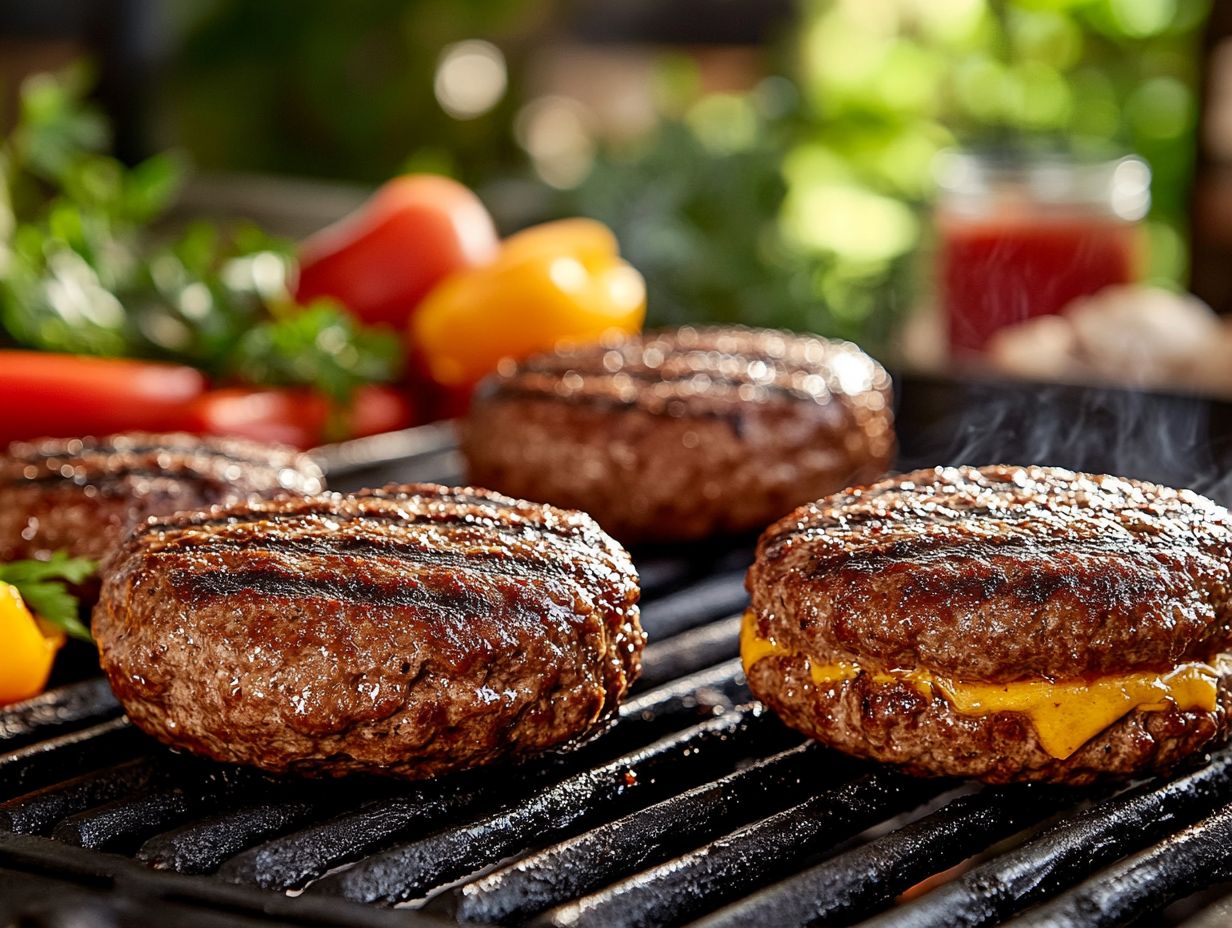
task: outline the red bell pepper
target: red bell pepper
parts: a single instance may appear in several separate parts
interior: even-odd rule
[[[310,237],[300,248],[300,267],[295,297],[303,305],[318,297],[334,297],[364,323],[391,325],[401,330],[424,295],[441,279],[458,270],[486,263],[495,257],[499,244],[492,218],[477,196],[468,188],[443,176],[409,175],[389,181],[357,211]]]
[[[139,361],[14,350],[0,350],[0,446],[21,439],[109,434],[125,430],[170,431],[184,428],[187,405],[203,393],[207,383],[200,371],[184,366]]]
[[[358,388],[354,393],[352,405],[341,423],[344,435],[330,435],[331,409],[328,399],[319,393],[303,388],[268,388],[234,387],[211,390],[193,403],[188,413],[190,430],[203,434],[235,436],[308,448],[336,438],[363,436],[408,427],[414,420],[409,398],[392,387],[370,385]]]

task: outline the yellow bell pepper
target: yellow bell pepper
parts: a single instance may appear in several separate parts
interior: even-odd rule
[[[0,706],[36,696],[45,687],[56,653],[66,640],[64,634],[39,623],[30,613],[16,587],[0,581]]]
[[[644,282],[639,272],[619,257],[617,240],[607,226],[589,219],[568,219],[530,228],[507,239],[494,263],[456,273],[442,281],[425,298],[410,319],[410,338],[433,381],[450,388],[469,388],[496,368],[502,357],[520,358],[553,347],[561,340],[597,340],[609,332],[639,332],[645,316],[646,298]]]

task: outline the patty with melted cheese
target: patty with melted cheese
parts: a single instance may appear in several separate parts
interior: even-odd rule
[[[1227,738],[1232,701],[1232,646],[1232,515],[1198,494],[1116,477],[1004,465],[926,470],[852,489],[801,508],[765,531],[748,578],[751,599],[740,646],[751,689],[790,725],[842,751],[896,764],[916,774],[969,776],[992,782],[1032,780],[1082,784],[1102,776],[1134,776],[1165,770]]]

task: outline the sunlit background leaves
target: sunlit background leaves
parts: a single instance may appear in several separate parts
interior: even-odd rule
[[[597,42],[573,28],[599,6],[538,0],[369,0],[356,4],[195,0],[174,6],[169,75],[160,95],[159,145],[176,144],[201,170],[311,176],[371,184],[406,169],[444,171],[480,188],[506,231],[551,216],[580,212],[608,221],[649,281],[651,323],[714,319],[805,328],[854,337],[885,351],[903,316],[927,297],[932,158],[955,144],[1004,144],[1024,139],[1079,149],[1133,151],[1148,159],[1154,173],[1148,277],[1178,286],[1188,275],[1187,212],[1198,112],[1199,40],[1211,0],[803,0],[771,27],[770,40],[740,53],[655,40]],[[619,8],[667,17],[663,6],[631,2]],[[50,146],[43,161],[53,164],[55,139],[31,142]]]

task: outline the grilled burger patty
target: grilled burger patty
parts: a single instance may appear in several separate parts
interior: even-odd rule
[[[289,498],[175,516],[134,531],[107,565],[93,624],[104,669],[132,721],[158,739],[219,760],[250,764],[274,772],[333,775],[364,771],[419,778],[537,752],[583,734],[612,712],[639,672],[644,637],[638,621],[638,579],[628,555],[585,514],[518,501],[483,490],[414,485],[342,495]]]
[[[1083,783],[1100,774],[1130,775],[1165,769],[1228,732],[1230,666],[1220,657],[1232,641],[1232,515],[1200,495],[1131,480],[1038,467],[994,466],[921,471],[851,490],[801,508],[765,531],[747,581],[752,601],[741,644],[751,689],[793,726],[844,751],[904,765],[915,773],[967,775],[1001,783],[1022,778]]]
[[[508,366],[481,386],[461,433],[471,481],[516,495],[584,509],[622,541],[681,539],[759,529],[804,501],[885,472],[894,444],[889,376],[875,361],[849,343],[767,330],[685,327],[606,344],[571,347]]]
[[[0,458],[0,561],[44,557],[58,549],[100,560],[116,547],[127,530],[152,515],[238,502],[250,496],[270,496],[282,493],[319,493],[324,487],[321,471],[308,457],[285,448],[232,439],[203,439],[184,434],[129,433],[102,438],[58,439],[13,443]]]

